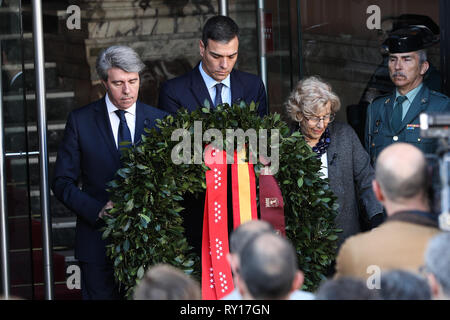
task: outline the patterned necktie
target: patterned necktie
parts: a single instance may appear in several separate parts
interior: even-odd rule
[[[128,126],[126,121],[125,114],[126,111],[122,110],[116,110],[115,112],[119,118],[120,122],[118,132],[118,149],[121,151],[125,149],[130,147],[132,143],[131,134]],[[127,142],[127,144],[120,145],[124,142]]]
[[[391,119],[391,126],[394,132],[396,132],[400,129],[402,122],[402,117],[403,109],[402,105],[405,100],[407,99],[406,96],[398,96],[396,100],[396,103],[394,107]]]
[[[221,83],[218,83],[215,85],[216,89],[216,94],[215,96],[214,107],[217,107],[217,105],[222,104],[222,99],[221,95],[222,91],[222,87],[225,85]]]

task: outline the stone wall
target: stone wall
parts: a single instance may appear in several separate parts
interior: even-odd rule
[[[103,95],[103,90],[95,70],[95,61],[101,50],[115,44],[127,45],[135,49],[147,65],[147,70],[143,77],[141,100],[152,105],[156,105],[159,86],[163,81],[185,73],[199,62],[199,40],[201,36],[201,30],[206,20],[218,12],[217,1],[195,0],[186,0],[164,1],[160,0],[132,1],[107,0],[101,1],[79,0],[57,5],[56,8],[47,7],[46,14],[58,17],[58,25],[55,33],[46,35],[46,42],[53,48],[46,51],[47,59],[58,63],[58,69],[66,84],[74,86],[77,99],[83,104]],[[229,15],[237,22],[241,29],[240,51],[238,65],[241,70],[257,73],[257,50],[255,1],[241,0],[229,2]],[[68,30],[66,26],[67,14],[64,9],[72,3],[81,7],[81,30]]]

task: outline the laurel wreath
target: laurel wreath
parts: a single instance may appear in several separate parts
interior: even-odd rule
[[[314,291],[325,276],[327,268],[335,258],[337,233],[334,221],[337,211],[337,200],[329,187],[327,179],[322,179],[319,173],[321,163],[316,157],[299,132],[292,133],[288,126],[276,113],[260,118],[256,111],[258,105],[241,103],[230,105],[224,104],[212,109],[207,106],[190,113],[183,108],[174,116],[170,115],[157,121],[157,129],[147,129],[140,144],[126,151],[122,158],[123,166],[117,173],[116,178],[108,184],[111,199],[114,203],[114,208],[109,211],[110,216],[105,218],[106,226],[103,230],[103,238],[108,239],[107,254],[113,263],[115,279],[125,288],[127,298],[132,298],[133,289],[143,276],[148,267],[158,263],[168,263],[199,279],[200,271],[200,259],[192,250],[184,235],[181,200],[189,193],[194,195],[206,191],[205,174],[207,167],[203,164],[174,164],[171,160],[171,151],[179,141],[171,141],[173,130],[183,128],[194,134],[194,121],[201,121],[203,132],[211,128],[217,128],[225,137],[225,128],[240,128],[245,131],[249,129],[278,129],[280,134],[279,147],[279,169],[275,176],[280,186],[284,201],[286,232],[287,237],[294,245],[298,259],[298,265],[305,275],[304,290]],[[257,179],[263,165],[259,162],[254,166]],[[224,150],[227,143],[224,139]]]

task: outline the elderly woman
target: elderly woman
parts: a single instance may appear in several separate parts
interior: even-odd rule
[[[298,127],[305,139],[322,163],[322,171],[329,180],[330,187],[338,199],[339,207],[336,223],[337,227],[344,230],[339,236],[339,247],[346,238],[361,231],[359,216],[359,202],[363,206],[372,227],[381,223],[383,215],[383,209],[377,200],[372,190],[372,180],[374,176],[374,171],[370,164],[370,159],[353,129],[345,123],[334,122],[335,115],[340,107],[339,97],[334,93],[329,85],[317,77],[309,77],[299,82],[289,97],[285,105],[290,118],[298,123]]]

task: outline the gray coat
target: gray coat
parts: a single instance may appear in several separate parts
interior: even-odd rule
[[[338,199],[339,207],[336,222],[338,228],[343,229],[343,233],[339,233],[339,246],[348,237],[361,231],[359,220],[360,211],[358,207],[359,201],[367,216],[368,220],[378,213],[383,213],[383,207],[377,200],[372,189],[372,181],[374,177],[374,171],[370,163],[370,159],[353,129],[348,124],[337,122],[331,122],[328,127],[330,131],[330,137],[331,141],[327,150],[328,168],[328,174],[330,187]]]

